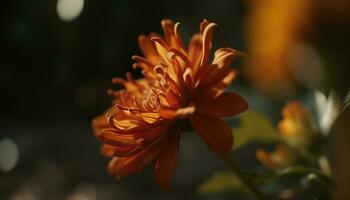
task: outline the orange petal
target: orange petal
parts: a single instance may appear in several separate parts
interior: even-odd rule
[[[188,117],[192,115],[195,111],[195,107],[193,106],[190,106],[186,107],[180,108],[176,110],[168,109],[161,109],[160,108],[159,113],[162,118],[171,120],[176,118],[181,119],[187,118]]]
[[[198,70],[201,59],[202,49],[202,38],[201,34],[196,33],[198,34],[193,35],[189,43],[188,50],[188,55],[189,59],[192,63],[191,65],[194,72],[194,74],[196,74]]]
[[[229,86],[234,79],[236,77],[237,73],[235,70],[231,70],[223,79],[214,85],[213,86],[213,87],[216,91],[217,89],[221,94],[223,90]]]
[[[236,115],[248,109],[248,105],[246,101],[240,96],[234,93],[224,93],[217,97],[210,96],[208,97],[200,97],[196,98],[196,104],[195,102],[196,110],[196,111],[202,114],[210,116],[219,117],[228,117]]]
[[[158,183],[162,188],[167,189],[169,188],[170,181],[175,172],[176,165],[177,161],[177,143],[178,133],[174,132],[170,133],[167,134],[169,134],[164,142],[164,147],[163,151],[159,156],[155,166],[155,176]]]
[[[274,161],[273,160],[271,154],[266,151],[263,149],[258,149],[255,154],[258,161],[259,160],[262,164],[270,169],[272,169],[277,170],[278,168],[278,167]]]
[[[168,66],[172,65],[170,59],[168,55],[170,49],[169,45],[160,38],[156,37],[153,37],[152,40],[154,43],[157,51],[159,55],[162,59],[164,63]]]
[[[113,157],[109,164],[108,169],[109,172],[119,177],[122,177],[134,174],[139,173],[143,170],[143,168],[159,156],[162,151],[166,148],[167,143],[166,142],[167,137],[157,143],[156,143],[146,148],[141,151],[139,151],[132,155],[125,157]]]
[[[142,119],[143,120],[148,123],[151,124],[155,123],[159,119],[160,115],[159,113],[154,113],[151,112],[147,113],[142,113],[140,114]]]
[[[123,130],[115,128],[108,129],[111,131],[116,134],[121,135],[132,136],[134,140],[138,141],[136,144],[140,144],[138,142],[142,142],[155,140],[163,136],[166,131],[168,127],[169,124],[167,122],[163,121],[155,124],[148,124],[146,123],[143,125],[131,130]]]
[[[203,33],[205,28],[210,22],[207,20],[205,19],[201,22],[200,27],[200,32]]]
[[[174,24],[171,20],[167,19],[163,19],[161,22],[161,24],[163,31],[165,40],[170,46],[172,43],[172,41],[175,36],[174,29]]]
[[[141,50],[146,58],[154,65],[158,65],[160,60],[159,61],[159,56],[157,52],[154,44],[151,40],[149,36],[144,35],[140,35],[138,38],[138,42]]]
[[[215,57],[213,61],[213,64],[216,64],[218,68],[220,68],[225,67],[230,65],[234,59],[241,55],[242,54],[233,49],[229,48],[220,48],[222,49],[218,49],[215,53]]]
[[[256,152],[256,158],[266,167],[273,170],[281,170],[286,168],[291,165],[295,162],[295,156],[293,153],[287,146],[283,145],[278,145],[275,150],[271,152],[267,152],[266,150],[262,149],[258,149]]]
[[[205,116],[200,114],[196,114],[192,116],[191,115],[190,120],[192,125],[195,130],[202,138],[207,145],[215,152],[219,154],[223,154],[229,151],[231,148],[233,144],[233,135],[231,131],[231,128],[222,120],[220,118],[214,117]]]
[[[165,124],[156,124],[147,129],[138,131],[138,132],[134,132],[135,138],[144,140],[145,141],[153,141],[158,139],[159,138],[163,137],[164,133],[165,134],[168,127],[168,124],[164,123]]]
[[[178,88],[175,87],[177,86],[172,86],[176,83],[173,83],[169,82],[172,84],[171,87],[172,90],[171,90],[166,94],[167,102],[169,106],[169,107],[173,108],[177,108],[182,107],[183,100],[184,99],[180,97],[180,93]],[[170,80],[171,82],[171,79]]]
[[[191,65],[191,63],[187,56],[183,53],[173,48],[169,50],[171,51],[170,52],[174,54],[172,55],[171,56],[177,60],[181,67],[182,72],[186,67],[192,66]]]
[[[142,152],[141,153],[134,155],[135,156],[121,158],[117,157],[113,157],[111,161],[110,161],[108,165],[108,172],[120,178],[126,176],[139,173],[142,171],[144,166],[142,165],[141,164],[142,160],[142,156],[140,156]]]
[[[198,89],[205,89],[214,87],[214,86],[223,81],[223,79],[233,72],[234,70],[228,67],[218,68],[217,65],[212,64],[208,66],[207,65],[207,69],[201,77],[200,82],[198,86]]]
[[[178,21],[176,24],[175,22],[174,28],[174,32],[177,43],[178,47],[177,45],[177,50],[181,51],[182,53],[186,53],[184,49],[184,48],[181,37],[179,33],[179,27],[180,23]]]
[[[98,135],[97,135],[99,139],[103,141],[105,143],[111,145],[119,146],[123,146],[139,144],[140,142],[140,140],[136,140],[132,134],[124,134],[116,132],[116,130],[114,129],[102,129]]]
[[[118,129],[125,130],[129,130],[135,128],[139,126],[139,124],[137,120],[128,119],[118,120],[117,119],[113,117],[110,121],[110,125],[112,126],[112,125],[118,128]]]
[[[225,82],[229,82],[230,83],[234,77],[235,73],[234,70],[229,67],[229,66],[235,58],[243,54],[233,49],[229,48],[221,48],[215,52],[215,57],[212,64],[207,66],[206,68],[201,68],[199,76],[202,79],[198,87],[204,89],[209,87],[213,87],[217,85],[225,79]]]
[[[150,63],[152,62],[147,59],[140,56],[134,55],[133,54],[132,59],[137,62],[132,66],[136,67],[140,67],[144,70],[149,72],[153,71],[153,69],[156,64]],[[158,62],[157,64],[159,64]]]
[[[98,134],[101,130],[109,127],[109,124],[106,116],[104,115],[100,115],[102,116],[95,117],[92,122],[92,128],[95,135],[96,137]]]
[[[163,29],[165,40],[169,46],[170,46],[182,52],[183,52],[182,42],[178,32],[178,29],[179,23],[174,24],[171,20],[167,19],[163,19],[161,22],[161,24]]]
[[[147,147],[144,145],[138,145],[120,146],[114,146],[106,144],[103,144],[101,147],[100,152],[101,150],[101,154],[107,157],[117,156],[118,157],[128,157],[136,154],[145,149]]]
[[[100,150],[103,155],[107,157],[109,157],[113,156],[116,148],[115,147],[111,145],[104,144],[102,145]]]
[[[160,109],[159,112],[160,116],[165,119],[169,119],[170,120],[176,118],[177,114],[176,115],[176,111],[169,109]]]
[[[206,25],[203,31],[203,35],[202,44],[203,51],[201,59],[201,66],[203,66],[206,62],[209,56],[210,48],[211,50],[212,43],[213,27],[217,25],[214,23],[210,23]]]
[[[171,59],[171,55],[170,48],[167,43],[166,43],[160,38],[155,37],[151,39],[154,41],[158,53],[162,59],[163,63],[165,64],[167,73],[171,78],[173,80],[176,82],[178,81],[177,78],[176,69],[175,69]]]

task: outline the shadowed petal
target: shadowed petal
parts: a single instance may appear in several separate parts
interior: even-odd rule
[[[175,172],[176,165],[177,161],[177,142],[178,135],[177,130],[167,134],[170,134],[163,145],[165,145],[163,151],[159,156],[155,166],[155,176],[158,183],[162,188],[167,189],[169,188],[170,181]]]
[[[104,115],[100,115],[102,116],[95,117],[92,122],[92,126],[93,130],[95,136],[98,136],[98,134],[101,130],[109,127],[109,124],[106,116]]]
[[[222,120],[220,118],[214,117],[205,116],[200,114],[196,114],[192,116],[191,115],[190,120],[192,125],[195,130],[202,138],[209,147],[214,151],[219,154],[223,154],[230,150],[233,144],[233,136],[231,130],[231,128]]]
[[[217,93],[222,93],[224,89],[228,87],[234,79],[235,78],[237,74],[236,71],[232,70],[226,75],[226,76],[215,85],[212,87],[219,92]]]
[[[207,88],[211,88],[224,80],[229,74],[234,73],[234,70],[228,67],[219,68],[215,65],[214,64],[207,66],[207,69],[203,74],[201,78],[201,80],[198,86],[198,90],[206,90]]]
[[[246,101],[240,96],[234,93],[224,93],[219,96],[215,98],[215,97],[211,96],[207,97],[202,97],[196,98],[196,112],[198,112],[205,115],[217,117],[228,117],[236,115],[248,109],[248,105]]]
[[[110,161],[108,165],[108,169],[109,173],[114,175],[118,177],[119,178],[130,175],[139,173],[143,170],[143,166],[141,165],[140,164],[141,160],[139,154],[136,154],[136,155],[129,157],[120,158],[118,157],[113,157],[111,161]]]
[[[151,145],[151,146],[130,156],[124,157],[113,157],[108,166],[108,171],[112,174],[117,176],[118,177],[122,177],[130,175],[139,173],[143,170],[144,166],[148,165],[153,160],[158,157],[165,147],[165,146],[161,144],[165,144],[163,139],[160,144]]]
[[[103,155],[107,157],[112,157],[116,149],[116,147],[111,145],[106,144],[102,144],[101,148],[100,150]]]
[[[138,145],[119,146],[114,146],[106,144],[104,144],[101,146],[101,150],[100,150],[102,154],[103,155],[107,157],[115,157],[113,156],[121,157],[126,157],[131,156],[144,150],[146,147],[145,145],[141,145],[137,144]]]

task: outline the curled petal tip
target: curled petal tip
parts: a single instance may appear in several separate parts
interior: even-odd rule
[[[168,46],[166,44],[161,38],[157,37],[152,37],[151,40],[157,45],[158,44],[165,48],[167,49],[169,48],[166,48]]]
[[[107,95],[112,96],[114,96],[113,93],[114,95],[114,91],[112,89],[108,89],[107,91]]]
[[[149,39],[154,40],[160,39],[160,37],[156,36],[154,36]]]
[[[126,81],[120,78],[114,77],[114,79],[113,77],[111,81],[112,83],[113,84],[124,84]]]
[[[148,36],[144,35],[139,35],[137,39],[140,46],[142,45],[144,41],[148,39]]]
[[[174,22],[171,20],[166,18],[162,20],[161,21],[161,25],[163,26],[167,24],[171,24]]]
[[[242,57],[243,58],[248,58],[248,54],[245,53],[241,51],[237,51],[238,56]]]

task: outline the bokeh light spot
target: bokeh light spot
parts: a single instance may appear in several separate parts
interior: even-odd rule
[[[77,18],[81,13],[83,9],[84,5],[84,0],[58,0],[57,3],[57,13],[60,19],[64,21],[71,21]]]
[[[7,172],[13,169],[16,165],[18,161],[19,155],[19,154],[17,146],[12,140],[8,139],[3,139],[1,140],[0,141],[0,170],[4,172]]]

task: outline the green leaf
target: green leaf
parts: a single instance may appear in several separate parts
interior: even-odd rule
[[[219,171],[214,173],[211,177],[199,186],[198,191],[199,194],[210,194],[226,192],[228,191],[232,191],[233,189],[242,190],[240,183],[233,175],[230,171]]]
[[[234,133],[235,143],[233,148],[236,149],[248,143],[253,141],[264,142],[277,142],[280,140],[280,136],[278,132],[272,122],[266,117],[262,114],[254,111],[248,111],[242,115],[241,120],[241,125],[238,127],[234,128],[233,133]]]

